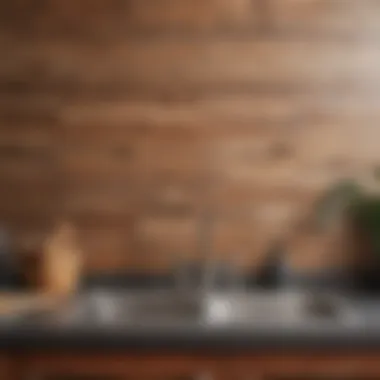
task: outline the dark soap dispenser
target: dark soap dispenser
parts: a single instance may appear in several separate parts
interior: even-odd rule
[[[257,272],[256,277],[256,285],[262,288],[269,289],[278,288],[284,285],[284,282],[287,270],[287,266],[285,262],[286,258],[285,251],[285,247],[283,241],[279,240],[274,242],[269,248],[262,263]]]

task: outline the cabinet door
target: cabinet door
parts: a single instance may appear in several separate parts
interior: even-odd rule
[[[55,372],[53,371],[48,373],[40,372],[33,372],[24,374],[21,380],[123,380],[123,378],[116,376],[104,374],[97,375],[93,374],[75,374],[75,372]]]
[[[236,377],[230,376],[225,378],[224,380],[379,380],[380,378],[379,376],[373,376],[351,375],[345,375],[323,374],[313,375],[315,374],[303,373],[305,374],[283,375],[277,375],[273,376],[268,374],[249,374]]]
[[[373,376],[351,375],[337,375],[331,374],[325,373],[327,374],[317,374],[319,375],[306,374],[283,376],[269,376],[264,378],[263,380],[377,380],[380,378],[377,376]]]
[[[380,380],[380,375],[360,375],[360,373],[350,374],[342,374],[336,373],[327,370],[326,372],[317,374],[313,374],[312,372],[306,372],[290,374],[278,374],[274,375],[266,373],[259,374],[249,373],[247,370],[247,374],[241,374],[238,376],[230,376],[225,378],[224,380]]]
[[[298,354],[291,355],[287,354],[238,357],[234,358],[229,367],[229,377],[225,380],[380,380],[380,367],[379,363],[380,355],[379,351],[374,353],[326,354]]]
[[[9,357],[0,355],[0,379],[3,380],[12,380],[11,375],[11,360]]]
[[[117,376],[110,374],[98,374],[100,375],[92,374],[75,374],[75,371],[56,373],[53,371],[49,373],[31,373],[25,374],[22,380],[213,380],[213,377],[210,377],[209,374],[200,374],[192,376],[179,375],[177,376],[172,375],[166,376],[161,375],[147,376],[143,376],[139,373],[126,375],[117,375]]]
[[[64,357],[62,358],[51,356],[49,357],[39,357],[34,360],[30,359],[24,364],[21,378],[16,380],[217,380],[215,374],[211,371],[205,370],[203,366],[199,367],[196,363],[186,361],[182,363],[175,358],[162,360],[152,359],[120,357],[100,358],[90,356],[83,358]]]

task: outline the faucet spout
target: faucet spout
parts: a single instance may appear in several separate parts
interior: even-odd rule
[[[215,273],[215,263],[213,259],[213,242],[214,228],[216,220],[215,214],[211,209],[206,209],[204,213],[201,215],[201,219],[198,225],[199,226],[198,237],[198,246],[201,262],[201,281],[200,288],[205,292],[209,291],[213,289]]]

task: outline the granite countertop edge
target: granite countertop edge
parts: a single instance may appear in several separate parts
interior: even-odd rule
[[[171,332],[159,329],[147,331],[130,329],[122,330],[115,328],[109,330],[103,329],[97,330],[87,329],[56,330],[52,329],[28,327],[24,326],[23,328],[0,328],[0,350],[61,350],[78,351],[141,350],[162,350],[177,351],[212,350],[216,352],[259,351],[322,350],[346,351],[351,350],[380,350],[380,331],[373,332],[364,330],[351,332],[351,333],[340,330],[321,333],[316,331],[279,330],[253,331],[242,329],[218,329],[211,330],[184,329]]]

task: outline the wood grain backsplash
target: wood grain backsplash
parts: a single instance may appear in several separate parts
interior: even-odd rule
[[[379,164],[380,82],[380,0],[7,0],[0,3],[0,192],[0,216],[11,227],[21,248],[35,248],[57,218],[72,219],[78,227],[88,269],[96,271],[126,268],[150,271],[165,271],[179,258],[190,258],[199,256],[199,232],[204,226],[205,210],[212,210],[214,221],[211,237],[214,256],[228,259],[243,267],[253,267],[263,256],[273,240],[284,237],[292,264],[304,270],[340,264],[342,258],[335,234],[319,235],[298,227],[316,198],[330,185],[343,176],[357,176]]]

